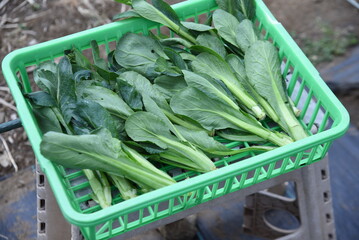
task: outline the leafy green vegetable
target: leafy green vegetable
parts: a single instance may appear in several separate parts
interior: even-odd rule
[[[182,70],[184,70],[188,69],[188,68],[185,62],[180,55],[180,54],[171,48],[166,47],[164,50],[165,53],[173,64],[175,66]]]
[[[235,46],[239,47],[237,43],[237,37],[236,39],[237,34],[241,34],[239,31],[239,22],[234,16],[224,10],[218,9],[214,11],[213,16],[213,22],[214,26],[218,31],[219,35],[225,40]]]
[[[134,110],[142,110],[143,107],[141,95],[136,89],[136,88],[127,82],[121,79],[117,79],[117,84],[118,90],[120,94],[126,103]],[[128,117],[128,115],[125,116]]]
[[[226,54],[227,54],[224,46],[221,40],[216,36],[215,36],[208,34],[201,34],[196,39],[199,44],[203,46],[211,49],[214,51],[223,58],[225,58]]]
[[[112,139],[108,133],[106,138],[102,135],[80,135],[78,136],[62,134],[63,133],[48,132],[44,136],[40,146],[41,152],[45,157],[54,162],[70,168],[74,168],[99,170],[113,174],[117,176],[122,176],[136,183],[146,186],[150,189],[155,189],[170,185],[175,182],[168,175],[166,179],[163,174],[159,174],[156,168],[146,168],[133,162],[122,150],[121,143],[118,139],[113,138]],[[140,161],[144,161],[143,157]]]
[[[257,41],[247,50],[245,57],[245,65],[246,71],[249,81],[253,87],[271,106],[277,113],[283,121],[285,129],[296,141],[307,136],[307,134],[295,116],[291,108],[285,88],[285,84],[280,73],[280,63],[277,50],[270,42],[264,41]]]
[[[91,100],[96,102],[102,106],[107,110],[113,115],[123,119],[125,119],[129,116],[134,112],[117,94],[110,90],[106,88],[99,86],[92,85],[82,89],[82,92],[81,97],[87,100]]]
[[[175,113],[185,115],[199,122],[205,129],[209,130],[231,128],[247,131],[265,139],[279,146],[283,146],[293,141],[284,135],[276,132],[273,132],[265,128],[257,121],[244,112],[235,110],[226,104],[212,99],[202,92],[189,86],[188,88],[175,95],[171,100],[171,107]]]
[[[59,108],[61,111],[64,119],[67,124],[71,120],[72,114],[75,108],[76,104],[75,81],[73,77],[72,68],[71,64],[67,57],[63,57],[60,61],[57,67],[57,81],[58,85],[57,90],[56,99],[59,104]]]
[[[182,25],[177,15],[171,7],[165,2],[161,0],[152,0],[152,5],[143,0],[133,0],[132,5],[134,9],[137,13],[143,17],[152,21],[160,23],[170,28],[179,35],[183,37],[187,40],[193,43],[196,43],[195,39],[189,34],[187,29]]]
[[[242,83],[245,88],[256,100],[263,108],[266,112],[267,115],[274,121],[280,124],[281,125],[282,124],[280,119],[273,109],[263,97],[256,92],[256,91],[248,81],[245,68],[244,66],[244,62],[237,56],[233,54],[231,54],[227,56],[226,60],[230,65],[238,80]]]
[[[46,92],[40,91],[36,92],[32,92],[27,94],[25,94],[25,97],[29,99],[34,104],[38,106],[47,107],[55,107],[56,105],[56,103],[52,96]]]
[[[62,132],[62,129],[60,123],[57,118],[55,113],[54,112],[51,108],[43,107],[33,107],[33,112],[37,121],[39,127],[43,133],[50,131],[61,132]]]
[[[159,43],[159,42],[150,37],[136,34],[132,33],[126,33],[119,41],[115,53],[116,62],[126,69],[137,71],[143,75],[147,75],[154,76],[158,75],[154,70],[156,62],[159,57],[167,58],[166,54],[164,53],[163,48]]]
[[[186,81],[184,80],[183,76],[174,77],[164,75],[157,77],[154,81],[154,87],[156,88],[168,98],[166,99],[169,99],[176,93],[186,87],[187,87]]]
[[[236,36],[236,41],[238,45],[239,48],[244,52],[246,52],[249,47],[256,41],[258,40],[258,38],[255,31],[254,30],[253,24],[250,20],[246,19],[239,24],[237,29],[238,33]]]
[[[202,53],[197,56],[196,60],[192,62],[192,67],[195,72],[207,74],[216,79],[223,81],[223,82],[237,99],[248,108],[253,112],[258,119],[264,119],[265,115],[262,109],[255,101],[246,91],[242,85],[238,80],[231,70],[230,66],[222,59],[214,55],[207,53]]]
[[[104,128],[108,129],[111,133],[113,137],[118,137],[119,133],[118,129],[119,123],[99,104],[97,102],[85,100],[82,100],[77,102],[73,117],[77,122],[81,122],[84,127],[89,130],[88,133],[96,129],[100,128]],[[77,128],[76,128],[79,134],[85,130]]]
[[[239,108],[235,101],[229,97],[227,93],[223,88],[220,83],[208,76],[206,77],[194,73],[189,71],[183,71],[184,77],[188,85],[189,86],[194,87],[204,92],[209,96],[211,96],[216,99],[220,101],[222,101],[226,103],[232,107],[237,110],[239,110]]]
[[[138,141],[149,141],[154,143],[158,146],[164,149],[169,149],[176,152],[176,153],[193,162],[197,165],[197,168],[204,172],[210,171],[215,169],[213,162],[203,153],[197,149],[193,148],[190,146],[180,142],[179,140],[170,133],[170,130],[167,126],[162,120],[162,119],[151,113],[147,112],[137,112],[130,116],[126,122],[125,127],[127,133],[133,140]]]

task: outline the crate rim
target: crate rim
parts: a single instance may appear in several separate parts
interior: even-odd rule
[[[331,103],[336,107],[336,116],[338,124],[329,129],[322,132],[279,148],[273,150],[230,165],[205,174],[200,175],[177,183],[139,196],[133,199],[122,202],[105,209],[90,214],[79,213],[70,203],[69,198],[63,185],[58,176],[49,178],[49,182],[52,188],[57,189],[54,193],[58,201],[63,214],[69,222],[78,226],[86,227],[96,225],[113,218],[114,213],[120,212],[124,214],[128,213],[141,208],[145,204],[159,202],[158,198],[165,201],[170,194],[182,195],[189,191],[200,186],[208,185],[210,179],[214,182],[213,177],[216,176],[216,181],[224,179],[240,172],[255,168],[261,165],[270,163],[286,157],[290,155],[295,151],[305,150],[323,142],[321,140],[325,137],[328,142],[344,135],[349,126],[350,121],[348,112],[323,81],[315,68],[305,56],[307,66],[319,80],[315,82],[322,92],[329,95]],[[70,42],[72,39],[88,35],[96,31],[109,28],[115,28],[119,27],[119,23],[115,22],[58,38],[34,45],[15,50],[5,56],[2,62],[2,69],[13,96],[22,94],[16,80],[14,73],[17,69],[18,64],[25,64],[21,59],[24,55],[33,53],[42,48],[55,44],[66,45],[63,41]],[[41,135],[39,132],[29,137],[33,150],[39,158],[40,165],[45,174],[51,174],[56,175],[55,165],[40,154],[39,143],[41,140]],[[35,124],[26,120],[33,116],[26,106],[27,104],[24,98],[17,98],[15,101],[18,108],[18,113],[22,121],[25,130],[29,129],[33,130],[37,128]],[[261,0],[256,0],[256,3],[262,5],[269,20],[278,31],[282,26],[273,16]],[[186,7],[189,1],[191,3],[198,2],[209,2],[205,0],[192,0],[183,2],[174,5],[175,9]],[[304,55],[295,42],[293,41],[295,49]],[[120,22],[130,22],[134,19],[127,19]],[[265,161],[260,159],[264,157],[268,158]]]

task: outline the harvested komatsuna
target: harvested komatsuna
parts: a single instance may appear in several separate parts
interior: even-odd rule
[[[257,41],[247,51],[244,59],[245,61],[245,67],[249,82],[258,93],[267,101],[280,117],[285,129],[295,140],[299,140],[308,136],[302,126],[293,113],[292,106],[289,101],[287,93],[286,94],[285,84],[280,71],[280,63],[277,50],[269,41]]]
[[[263,127],[260,122],[241,110],[236,110],[224,103],[211,98],[204,93],[193,87],[189,87],[174,96],[171,100],[171,107],[175,113],[185,115],[199,122],[207,130],[213,130],[231,128],[243,130],[254,134],[264,139],[273,143],[278,146],[283,146],[292,142],[292,140],[287,136],[283,134],[269,130]]]

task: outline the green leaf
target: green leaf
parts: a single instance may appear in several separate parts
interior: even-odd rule
[[[130,71],[126,72],[125,72],[120,75],[120,79],[121,79],[131,85],[142,95],[147,95],[151,97],[158,105],[161,108],[170,111],[170,109],[167,102],[165,98],[161,92],[155,88],[153,86],[149,80],[140,74],[136,72]]]
[[[298,140],[308,136],[295,116],[291,108],[288,107],[288,97],[286,93],[285,84],[280,71],[280,63],[277,49],[268,41],[257,41],[247,50],[245,57],[245,66],[248,79],[253,87],[271,106],[280,117],[283,120],[285,129],[294,139]]]
[[[47,61],[41,64],[40,64],[38,68],[34,71],[34,80],[38,87],[42,90],[48,93],[54,98],[56,98],[57,94],[57,93],[56,89],[58,84],[57,79],[57,65],[52,61]]]
[[[164,75],[157,77],[154,81],[154,87],[156,88],[164,94],[168,98],[170,98],[179,91],[186,87],[187,87],[186,81],[184,80],[183,76],[174,77]]]
[[[227,54],[224,46],[222,41],[216,36],[215,36],[208,34],[201,34],[196,39],[199,44],[203,46],[211,49],[221,56],[223,58],[225,58],[226,54]]]
[[[246,18],[250,20],[254,20],[256,14],[255,11],[255,1],[253,0],[237,0],[238,2],[239,10]]]
[[[213,29],[213,27],[211,27],[211,26],[198,23],[192,22],[186,22],[182,21],[181,24],[188,29],[191,30],[199,32],[205,32]]]
[[[41,91],[36,91],[38,92],[33,92],[25,94],[24,96],[29,99],[32,103],[32,104],[43,107],[55,107],[56,105],[56,103],[52,96],[49,93]]]
[[[216,52],[216,51],[211,48],[200,45],[192,45],[190,49],[191,53],[195,55],[199,55],[201,53],[208,53],[215,56],[219,58],[221,58],[223,57]]]
[[[147,186],[151,189],[155,189],[170,185],[174,183],[174,180],[164,177],[152,169],[146,168],[134,162],[122,151],[121,142],[117,139],[100,135],[84,135],[76,136],[63,134],[61,133],[50,132],[45,134],[40,145],[40,149],[43,156],[52,161],[65,167],[71,168],[99,170],[113,174],[117,176],[122,176],[138,184]]]
[[[89,70],[83,70],[85,69],[77,71],[74,74],[74,78],[76,83],[78,83],[82,81],[83,80],[90,80],[92,77],[92,72]]]
[[[121,79],[119,79],[117,80],[118,90],[119,92],[122,97],[127,104],[134,110],[142,110],[143,107],[141,94],[136,90],[136,88],[127,82]]]
[[[162,119],[151,113],[147,112],[137,112],[130,116],[126,122],[125,128],[127,133],[133,140],[138,141],[149,141],[154,143],[158,146],[164,149],[170,149],[171,151],[175,151],[186,159],[185,161],[191,160],[193,162],[197,165],[201,172],[205,172],[210,171],[215,169],[213,162],[203,153],[197,149],[180,142],[179,140],[170,133],[170,129]]]
[[[43,107],[39,108],[34,108],[32,109],[35,117],[37,121],[37,123],[43,134],[50,131],[58,132],[62,132],[62,129],[60,124],[56,116],[56,115],[51,108],[46,107]]]
[[[211,96],[217,100],[222,101],[226,103],[232,107],[237,110],[239,110],[239,108],[233,99],[230,98],[227,93],[223,88],[220,83],[208,76],[204,77],[204,75],[199,75],[189,71],[184,70],[183,73],[188,86],[194,87],[206,93],[207,96]]]
[[[182,58],[179,53],[174,50],[170,48],[167,47],[163,49],[166,55],[167,55],[170,60],[174,65],[175,66],[182,70],[185,69],[187,70],[188,68],[185,62]]]
[[[117,50],[114,50],[110,52],[107,57],[109,64],[109,69],[115,72],[119,71],[122,67],[118,64],[115,58],[115,51]]]
[[[187,30],[181,23],[177,15],[170,5],[165,2],[161,0],[152,0],[153,6],[145,1],[143,0],[134,0],[132,4],[133,7],[136,12],[143,17],[152,21],[157,22],[164,25],[168,27],[183,37],[190,42],[195,43],[195,39],[190,35],[189,35]]]
[[[216,2],[219,8],[233,15],[233,14],[238,7],[237,5],[238,1],[239,0],[216,0]]]
[[[239,47],[244,52],[246,52],[251,45],[258,40],[258,38],[256,32],[254,31],[254,27],[252,22],[250,20],[246,19],[239,24],[238,29],[238,33],[236,36],[236,40]]]
[[[112,114],[120,118],[125,119],[132,114],[133,114],[133,110],[127,105],[125,101],[112,91],[106,88],[99,86],[89,86],[83,89],[82,90],[82,95],[81,97],[87,100],[91,100],[96,102],[102,106]]]
[[[113,137],[118,137],[119,134],[118,127],[119,126],[112,116],[99,104],[94,101],[82,100],[76,104],[76,109],[74,113],[74,118],[78,121],[84,121],[88,127],[90,131],[100,128],[104,128],[108,129],[111,133]]]
[[[171,139],[175,139],[173,135],[171,135],[170,130],[166,125],[161,119],[161,118],[149,112],[137,112],[130,116],[127,120],[125,124],[125,128],[127,133],[129,137],[136,141],[147,141],[152,142],[161,148],[166,149],[168,145],[161,140],[161,136]]]
[[[194,131],[181,126],[176,126],[177,129],[184,138],[189,142],[193,144],[197,147],[201,149],[205,152],[211,153],[220,152],[226,152],[228,156],[229,151],[231,150],[222,144],[218,142],[208,135],[206,131]]]
[[[280,134],[266,129],[257,121],[244,112],[235,110],[226,104],[209,97],[204,93],[192,87],[188,87],[188,88],[180,92],[173,97],[170,104],[174,112],[180,114],[187,116],[197,121],[206,129],[210,131],[218,129],[223,129],[230,128],[242,130],[253,133],[274,143],[280,146],[290,143],[291,140]]]
[[[235,110],[228,105],[210,97],[201,91],[197,89],[192,87],[188,87],[174,96],[171,100],[170,105],[172,109],[175,113],[184,115],[189,117],[197,121],[206,129],[210,131],[219,129],[232,128],[238,129],[240,127],[228,120],[223,116],[230,115],[236,118],[241,118],[245,121],[249,120],[249,124],[260,125],[254,120],[248,119],[244,116],[240,116],[240,112]]]
[[[234,16],[227,12],[220,9],[217,9],[213,14],[213,22],[214,26],[218,31],[219,35],[225,40],[235,46],[239,47],[237,43],[236,36],[238,34],[240,34],[238,29],[239,27],[239,22]]]
[[[155,67],[155,71],[165,75],[172,76],[179,76],[181,75],[181,71],[178,67],[174,66],[169,62],[167,62],[165,58],[159,57],[156,61]]]
[[[159,107],[148,95],[143,95],[143,102],[147,112],[152,113],[162,120],[162,121],[170,131],[176,135],[181,141],[186,141],[176,128]]]
[[[153,71],[156,62],[159,57],[168,58],[163,51],[162,47],[159,42],[147,36],[140,35],[132,33],[127,33],[120,39],[115,52],[115,56],[116,62],[125,68],[133,70],[145,75],[152,70]]]
[[[107,69],[108,67],[106,61],[100,57],[100,52],[99,47],[97,43],[97,41],[93,40],[89,43],[91,44],[92,52],[94,63],[97,67],[104,69]]]
[[[72,67],[68,58],[67,57],[63,57],[57,66],[57,80],[58,84],[57,89],[57,96],[56,100],[58,103],[65,122],[65,123],[69,123],[71,119],[75,106],[76,100],[75,86],[75,82],[72,71]]]
[[[216,79],[221,80],[228,88],[237,99],[244,105],[253,112],[258,119],[263,119],[265,116],[265,114],[261,108],[256,102],[246,91],[242,85],[231,71],[231,67],[219,56],[207,53],[202,53],[197,56],[196,60],[192,62],[192,67],[195,73],[200,73],[207,74],[212,77]]]
[[[259,94],[257,92],[252,86],[249,82],[247,77],[246,72],[244,65],[244,61],[237,56],[233,54],[231,54],[227,56],[226,61],[231,65],[232,71],[236,74],[237,78],[242,84],[245,88],[261,105],[266,112],[267,115],[274,121],[280,124],[281,125],[283,124],[277,114],[264,98]]]
[[[140,15],[134,11],[132,10],[127,10],[129,11],[122,12],[117,14],[112,17],[113,22],[114,21],[125,18],[136,18],[140,17]]]

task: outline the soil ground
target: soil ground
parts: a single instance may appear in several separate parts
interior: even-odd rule
[[[0,60],[13,50],[42,42],[111,22],[112,15],[124,10],[123,6],[111,0],[68,0],[58,1],[36,0],[0,0]],[[346,47],[355,43],[355,39],[359,39],[359,11],[344,0],[264,0],[274,15],[293,36],[301,47],[308,50],[311,59],[315,62],[323,55],[312,51],[310,47],[317,48],[308,43],[328,44],[328,48],[344,48],[342,52],[326,53],[328,57],[316,65],[321,70],[342,60],[351,49]],[[35,163],[35,159],[25,133],[22,128],[1,135],[6,142],[13,157],[20,170]],[[0,123],[17,118],[16,108],[1,71],[0,78]],[[0,144],[0,178],[15,171],[10,163],[8,154],[3,144]],[[358,106],[359,96],[357,90],[339,96],[345,105]],[[358,108],[350,107],[351,115],[358,121]],[[322,37],[330,38],[339,38],[339,41],[333,43]],[[342,46],[331,46],[342,42],[348,40],[349,44]],[[329,30],[332,35],[325,35]]]

